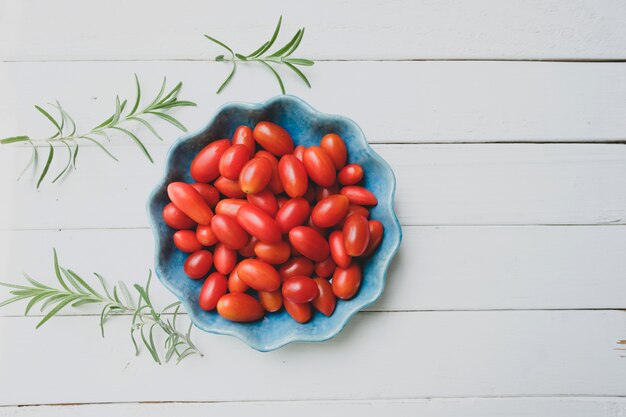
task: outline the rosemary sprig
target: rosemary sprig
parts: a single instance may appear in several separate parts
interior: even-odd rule
[[[206,38],[226,49],[229,56],[221,55],[216,56],[215,60],[219,62],[231,62],[232,68],[228,76],[218,89],[216,94],[219,94],[230,82],[234,76],[237,68],[237,63],[246,62],[257,62],[269,70],[275,77],[279,85],[282,94],[285,94],[285,88],[282,78],[272,65],[275,64],[283,64],[294,72],[310,89],[311,85],[306,75],[296,66],[313,66],[315,62],[309,59],[291,57],[301,43],[305,31],[304,27],[298,30],[291,40],[273,53],[269,53],[269,49],[273,46],[279,34],[283,17],[281,16],[270,39],[264,43],[254,51],[249,54],[245,55],[236,52],[229,46],[213,37],[205,34]]]
[[[164,120],[185,132],[187,131],[183,124],[175,118],[165,112],[177,107],[196,106],[196,103],[178,99],[178,95],[182,87],[182,81],[167,93],[165,76],[157,96],[147,105],[140,108],[142,91],[139,80],[135,73],[136,94],[132,107],[128,109],[128,100],[116,96],[114,113],[100,124],[88,131],[79,133],[75,122],[58,101],[48,104],[58,113],[57,118],[40,106],[36,105],[35,109],[53,125],[55,131],[53,135],[47,138],[37,139],[24,135],[0,139],[0,145],[20,143],[26,143],[32,147],[31,157],[18,179],[32,166],[39,170],[37,166],[39,161],[39,148],[46,148],[48,152],[44,166],[40,171],[36,185],[38,189],[49,173],[52,161],[59,152],[54,150],[65,148],[67,154],[66,163],[53,179],[52,183],[57,181],[73,169],[76,169],[76,161],[81,143],[92,143],[99,147],[106,155],[117,161],[106,145],[110,140],[110,133],[120,132],[129,138],[135,143],[150,162],[154,162],[142,140],[125,126],[132,123],[144,126],[159,140],[163,140],[151,123],[146,118],[154,117]]]
[[[104,338],[104,324],[111,315],[132,315],[130,335],[137,356],[141,352],[137,338],[146,348],[156,363],[162,363],[161,354],[165,363],[176,357],[176,363],[193,354],[203,355],[192,342],[190,335],[192,327],[191,323],[186,331],[178,330],[177,322],[181,306],[180,302],[173,303],[158,312],[150,299],[149,290],[152,273],[150,272],[145,287],[135,283],[133,287],[136,293],[134,300],[128,287],[121,281],[110,290],[108,285],[101,275],[95,273],[103,290],[97,291],[75,272],[59,265],[57,253],[54,249],[54,272],[61,288],[47,286],[25,274],[28,285],[17,285],[0,282],[0,286],[11,288],[12,297],[0,303],[0,307],[22,300],[28,300],[25,311],[25,316],[38,304],[42,313],[46,312],[45,316],[40,320],[36,327],[40,327],[67,306],[76,307],[88,304],[99,304],[103,305],[100,315],[100,330]],[[154,329],[161,330],[166,336],[163,348],[164,352],[160,354],[154,339]]]

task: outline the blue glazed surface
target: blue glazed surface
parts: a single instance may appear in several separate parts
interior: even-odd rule
[[[149,197],[147,208],[156,243],[155,260],[155,270],[159,279],[183,304],[196,327],[208,332],[236,336],[258,351],[270,351],[295,341],[324,341],[337,335],[355,313],[376,301],[383,292],[388,268],[399,247],[402,235],[400,225],[394,211],[395,177],[390,167],[368,144],[362,130],[352,121],[344,117],[318,112],[303,101],[293,96],[281,95],[259,104],[229,103],[219,108],[204,128],[180,138],[171,148],[167,157],[164,175]],[[167,184],[173,181],[194,182],[189,174],[189,167],[194,156],[210,142],[223,138],[230,138],[239,124],[253,127],[260,120],[267,120],[280,125],[290,133],[296,145],[317,145],[324,134],[333,132],[339,134],[346,142],[350,162],[362,165],[365,171],[364,186],[373,192],[380,203],[371,209],[371,218],[381,221],[385,228],[383,240],[375,255],[364,263],[362,284],[357,296],[348,301],[338,301],[336,310],[330,318],[316,311],[309,323],[300,324],[291,319],[283,308],[280,312],[267,314],[262,320],[254,323],[236,323],[225,320],[214,311],[207,312],[199,308],[198,297],[203,280],[191,280],[183,273],[183,263],[187,255],[176,249],[171,241],[174,231],[165,224],[161,215],[162,210],[169,201],[166,191]]]

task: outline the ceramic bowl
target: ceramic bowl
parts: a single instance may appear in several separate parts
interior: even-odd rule
[[[400,244],[401,238],[401,229],[394,210],[395,177],[390,167],[368,144],[362,130],[351,120],[341,116],[320,113],[299,98],[283,94],[260,104],[230,103],[221,106],[209,120],[205,127],[196,132],[188,134],[173,144],[167,157],[164,174],[149,198],[147,206],[156,245],[156,273],[161,282],[181,301],[195,326],[206,332],[236,336],[255,349],[261,351],[271,351],[291,342],[325,341],[338,334],[354,314],[377,300],[384,290],[387,270]],[[164,223],[161,214],[164,207],[169,201],[166,191],[167,184],[174,181],[194,182],[189,173],[190,163],[196,154],[209,143],[218,139],[230,137],[239,125],[253,126],[261,120],[268,120],[281,126],[289,132],[296,145],[318,145],[321,138],[327,133],[335,132],[343,138],[348,148],[349,162],[361,164],[365,170],[364,186],[375,194],[379,202],[371,211],[371,218],[382,222],[385,230],[382,242],[375,254],[364,263],[362,283],[359,291],[353,299],[347,301],[339,300],[336,309],[329,318],[315,311],[310,322],[303,324],[296,323],[283,308],[280,312],[267,314],[262,320],[251,323],[236,323],[225,320],[214,311],[208,312],[201,309],[198,304],[198,295],[204,280],[192,280],[183,273],[183,263],[187,255],[176,249],[172,240],[174,231]]]

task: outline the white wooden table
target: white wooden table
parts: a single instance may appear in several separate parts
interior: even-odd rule
[[[82,127],[89,127],[113,109],[114,94],[133,97],[133,72],[144,81],[146,91],[155,91],[162,76],[185,82],[181,96],[196,101],[200,106],[175,113],[191,129],[199,128],[222,102],[261,101],[279,92],[270,75],[261,68],[241,67],[232,84],[220,96],[213,94],[229,68],[211,59],[221,51],[201,36],[208,32],[246,51],[268,36],[280,14],[285,16],[283,40],[301,26],[308,28],[299,54],[318,61],[308,72],[314,88],[308,89],[294,76],[286,75],[287,89],[322,111],[347,115],[359,123],[377,151],[389,162],[399,179],[396,206],[404,231],[403,245],[392,267],[386,292],[377,304],[357,316],[337,338],[324,344],[294,344],[270,353],[258,353],[234,338],[198,333],[194,336],[206,356],[157,367],[145,353],[135,358],[128,336],[129,318],[112,318],[105,339],[100,339],[97,314],[92,310],[70,310],[34,331],[39,317],[23,317],[23,304],[0,308],[0,415],[48,416],[173,415],[293,415],[492,416],[515,415],[614,416],[626,414],[626,358],[621,358],[615,341],[626,337],[626,226],[626,20],[626,3],[621,0],[447,0],[271,2],[135,1],[109,0],[105,2],[0,0],[0,138],[17,134],[44,135],[51,130],[32,107],[58,98]],[[29,153],[27,146],[0,146],[0,281],[21,283],[23,270],[45,282],[54,282],[51,251],[56,246],[64,264],[83,274],[99,271],[111,281],[143,282],[152,263],[153,245],[144,207],[146,198],[161,172],[168,145],[178,137],[174,128],[159,123],[168,143],[158,143],[143,131],[156,162],[151,166],[127,139],[116,137],[113,147],[120,163],[104,158],[96,148],[82,148],[77,169],[61,183],[34,190],[32,178],[14,181]],[[157,304],[166,305],[174,298],[157,283],[153,291]]]

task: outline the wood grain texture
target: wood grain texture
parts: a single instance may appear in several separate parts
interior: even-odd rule
[[[310,90],[294,75],[283,70],[287,91],[302,98],[321,111],[350,117],[361,126],[370,142],[378,143],[471,142],[533,142],[626,141],[626,63],[484,62],[321,62],[305,70],[314,86]],[[115,94],[134,99],[133,73],[138,73],[143,85],[144,103],[156,93],[163,76],[167,75],[172,86],[179,81],[185,82],[180,97],[196,101],[199,106],[174,113],[192,130],[202,127],[218,106],[229,101],[261,102],[280,92],[269,72],[257,66],[241,65],[233,82],[219,95],[213,94],[230,70],[226,64],[219,63],[164,61],[154,62],[134,61],[130,62],[84,62],[0,63],[0,83],[4,99],[0,101],[0,137],[28,134],[37,137],[50,135],[50,124],[34,110],[33,105],[42,104],[58,99],[77,121],[81,130],[89,130],[113,112]],[[163,135],[167,142],[172,142],[180,135],[176,130],[165,128]],[[152,140],[151,134],[144,131],[142,137]]]
[[[543,0],[516,0],[512,2],[445,0],[402,0],[332,1],[297,3],[281,0],[266,2],[232,1],[218,4],[185,0],[173,5],[163,0],[126,2],[118,0],[88,6],[78,0],[50,2],[7,0],[0,5],[0,57],[5,60],[146,59],[210,59],[222,51],[202,37],[205,32],[214,35],[249,53],[269,37],[280,14],[285,16],[285,32],[281,40],[289,39],[298,27],[304,26],[308,29],[301,50],[302,55],[319,59],[612,59],[626,57],[624,18],[626,7],[620,0]],[[58,30],[58,22],[70,22],[73,30]]]

